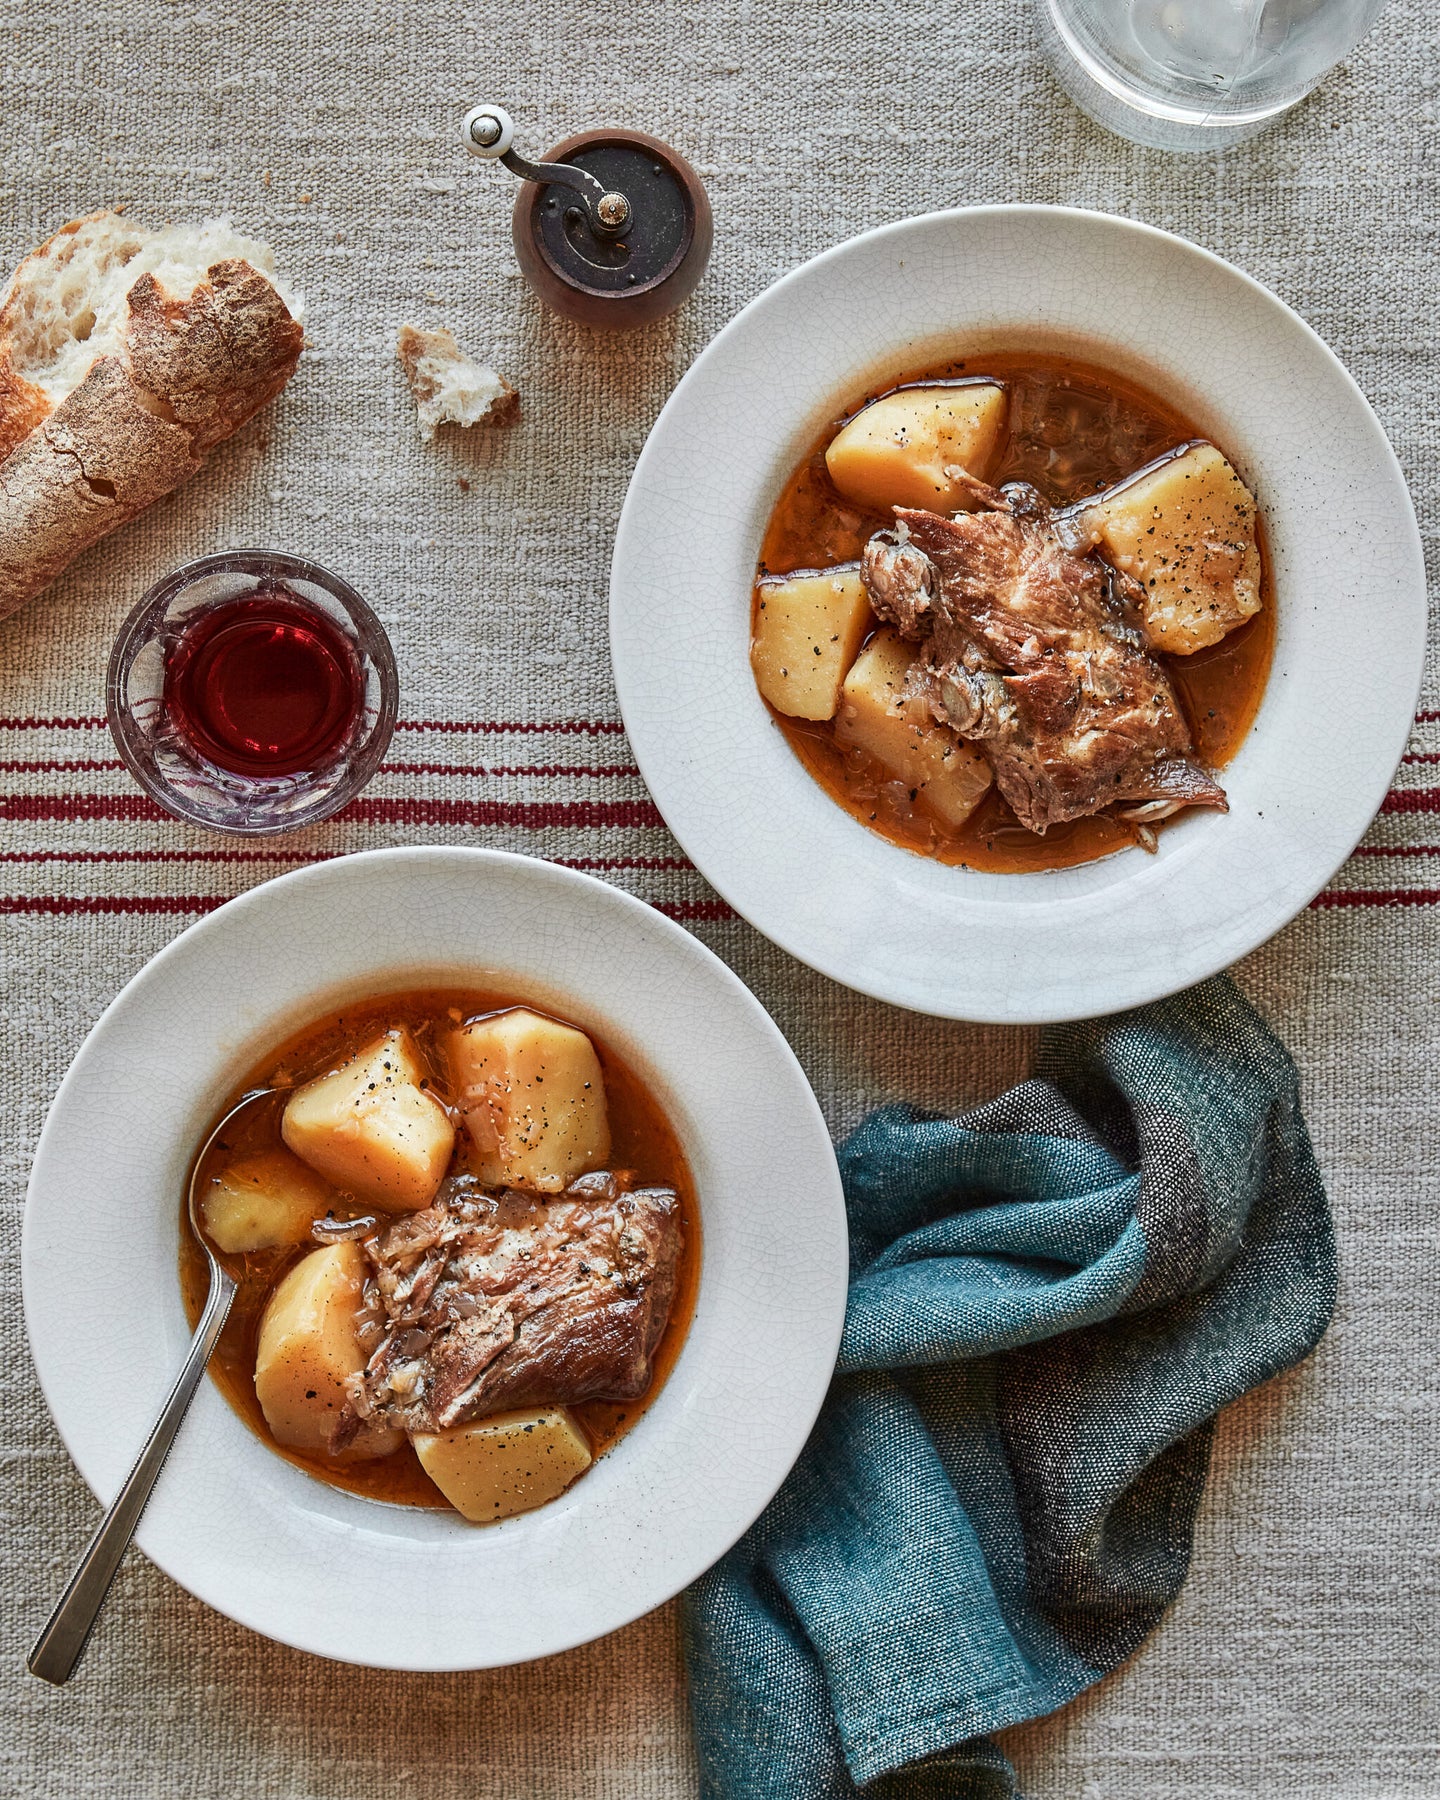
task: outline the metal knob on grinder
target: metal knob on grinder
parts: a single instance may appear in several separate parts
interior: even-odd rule
[[[557,144],[543,161],[529,161],[514,148],[515,125],[502,107],[481,104],[466,114],[460,132],[469,154],[501,162],[523,181],[512,215],[512,236],[522,273],[541,301],[563,315],[605,329],[628,329],[652,322],[674,311],[695,289],[708,262],[713,238],[712,214],[702,183],[682,155],[645,133],[612,128],[579,133]]]

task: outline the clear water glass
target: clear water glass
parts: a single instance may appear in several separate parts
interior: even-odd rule
[[[1388,0],[1035,0],[1046,50],[1054,74],[1071,97],[1095,122],[1135,142],[1172,150],[1216,149],[1250,136],[1304,97],[1369,31]]]

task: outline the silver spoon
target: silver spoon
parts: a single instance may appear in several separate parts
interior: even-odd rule
[[[202,1231],[197,1206],[199,1178],[209,1152],[227,1126],[249,1105],[279,1090],[266,1088],[250,1091],[221,1119],[204,1144],[190,1178],[187,1202],[190,1225],[208,1260],[210,1290],[182,1370],[135,1464],[101,1522],[55,1608],[29,1654],[26,1665],[32,1674],[57,1686],[66,1682],[77,1666],[156,1481],[225,1324],[236,1292],[236,1282],[218,1262]]]

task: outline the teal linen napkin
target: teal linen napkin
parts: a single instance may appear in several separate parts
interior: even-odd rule
[[[1337,1271],[1332,1226],[1287,1052],[1228,978],[1217,978],[1168,1002],[1044,1034],[1035,1077],[979,1110],[948,1120],[893,1107],[872,1115],[839,1151],[851,1232],[852,1282],[836,1380],[797,1467],[760,1521],[685,1598],[685,1633],[691,1704],[705,1800],[837,1800],[863,1792],[889,1800],[991,1800],[1016,1793],[1010,1764],[984,1734],[1055,1710],[1117,1665],[1152,1629],[1183,1583],[1217,1410],[1312,1350],[1332,1315]]]

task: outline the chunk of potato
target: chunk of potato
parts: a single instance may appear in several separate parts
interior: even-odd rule
[[[335,1449],[336,1434],[345,1418],[344,1378],[359,1371],[367,1360],[357,1338],[356,1319],[368,1266],[361,1245],[349,1240],[311,1251],[289,1271],[273,1292],[261,1321],[255,1377],[256,1394],[276,1442],[307,1453],[352,1462],[389,1454],[403,1442],[403,1433],[366,1424],[344,1448]]]
[[[950,472],[956,469],[983,479],[993,460],[1007,412],[1005,389],[989,382],[954,385],[900,389],[867,405],[837,434],[826,451],[826,461],[833,484],[848,499],[879,511],[899,505],[945,512],[971,509],[967,488]]]
[[[1083,509],[1080,520],[1106,559],[1143,586],[1142,618],[1146,635],[1158,650],[1185,655],[1212,644],[1261,609],[1261,562],[1256,542],[1256,500],[1221,452],[1209,443],[1196,443],[1141,476],[1103,494]]]
[[[438,1434],[411,1434],[420,1464],[448,1501],[468,1520],[485,1523],[529,1511],[555,1498],[591,1465],[593,1456],[583,1432],[565,1407],[500,1413],[455,1430]]]
[[[590,1039],[581,1031],[522,1007],[476,1020],[449,1034],[448,1055],[458,1103],[478,1156],[475,1172],[487,1185],[507,1184],[556,1193],[581,1173],[603,1167],[611,1152],[607,1105],[600,1062]]]
[[[958,827],[969,817],[991,784],[992,773],[984,757],[950,728],[933,720],[923,706],[906,698],[903,687],[916,650],[890,629],[877,631],[851,669],[843,685],[835,733],[838,742],[865,750],[908,786],[948,827]]]
[[[841,685],[873,620],[857,567],[764,580],[760,585],[755,633],[751,648],[752,666],[760,692],[780,713],[810,720],[832,719],[839,703]]]
[[[206,1233],[222,1252],[244,1253],[307,1241],[313,1221],[323,1216],[335,1198],[333,1189],[290,1152],[278,1148],[235,1160],[213,1179],[201,1199],[200,1208]]]
[[[386,1033],[337,1070],[302,1087],[288,1101],[282,1119],[282,1137],[293,1152],[332,1183],[390,1211],[407,1211],[422,1208],[432,1199],[447,1170],[454,1143],[454,1129],[444,1107],[422,1085],[427,1079],[410,1033],[398,1030]]]

